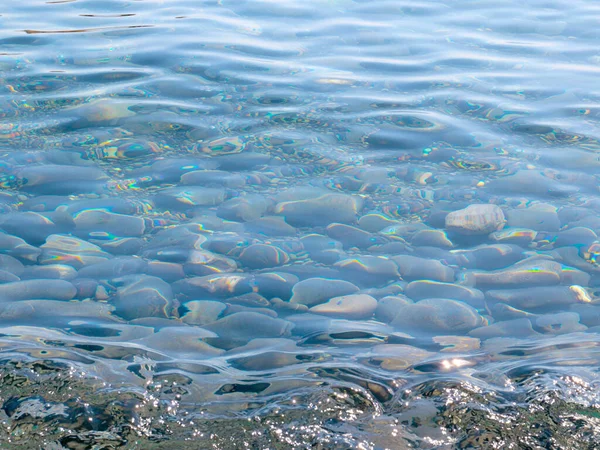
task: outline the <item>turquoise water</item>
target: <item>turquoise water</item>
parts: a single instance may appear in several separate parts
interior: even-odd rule
[[[478,448],[591,449],[600,447],[599,345],[600,341],[600,169],[599,5],[592,1],[479,1],[429,2],[327,0],[291,1],[163,1],[23,0],[0,9],[0,448],[81,449],[85,448],[428,449]]]

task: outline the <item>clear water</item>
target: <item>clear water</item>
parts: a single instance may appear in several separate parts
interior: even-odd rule
[[[600,447],[599,346],[600,340],[599,243],[600,91],[599,4],[591,0],[429,2],[324,0],[294,1],[164,1],[24,0],[0,7],[0,229],[0,270],[1,448],[285,448],[438,449],[463,448],[591,449]],[[468,205],[480,205],[456,218]]]

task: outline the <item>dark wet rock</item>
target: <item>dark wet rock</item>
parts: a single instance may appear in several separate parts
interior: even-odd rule
[[[312,306],[323,303],[335,297],[353,294],[359,291],[358,287],[351,283],[346,281],[322,278],[311,278],[298,282],[293,289],[293,294],[290,300],[291,303],[298,303],[309,306]]]
[[[584,331],[588,328],[580,322],[580,317],[578,313],[574,312],[560,312],[562,313],[548,314],[537,317],[534,321],[534,325],[537,330],[545,334],[557,335]]]
[[[254,312],[238,312],[220,319],[213,323],[205,326],[206,329],[214,332],[222,337],[247,339],[248,338],[264,338],[289,336],[294,324],[285,320],[273,318]]]
[[[457,264],[468,269],[494,270],[504,268],[513,265],[524,258],[524,250],[519,246],[512,244],[499,244],[485,245],[485,244],[470,249],[460,250],[453,250],[451,253],[457,257]]]
[[[564,306],[579,303],[587,303],[591,301],[589,295],[583,288],[576,286],[539,286],[516,289],[508,289],[488,290],[486,293],[486,299],[490,302],[501,302],[517,308],[526,310],[543,309],[550,310],[560,306]]]
[[[447,235],[444,231],[440,230],[421,230],[412,235],[410,243],[414,246],[426,246],[437,247],[447,249],[453,248],[454,244],[450,241]]]
[[[326,302],[314,306],[310,308],[310,312],[335,317],[347,319],[355,319],[357,320],[370,318],[373,314],[378,305],[377,300],[369,295],[363,294],[353,294],[343,296],[335,297]]]
[[[546,259],[532,260],[526,259],[508,268],[494,271],[468,271],[460,275],[463,284],[480,288],[485,288],[508,287],[514,288],[558,285],[561,280],[562,265],[554,261]]]
[[[246,267],[253,269],[263,269],[276,267],[287,264],[290,260],[289,255],[284,251],[272,245],[262,244],[253,244],[243,250],[239,258],[241,264]]]
[[[245,222],[258,219],[268,212],[272,205],[272,202],[266,198],[260,195],[249,195],[242,197],[235,197],[221,204],[217,209],[217,216],[223,219],[234,221]]]
[[[181,320],[185,323],[193,325],[203,326],[214,322],[220,318],[228,306],[222,302],[203,300],[193,300],[195,301],[186,302],[184,306],[187,311],[182,315]]]
[[[270,299],[276,297],[287,301],[291,298],[293,287],[298,283],[299,278],[293,274],[281,272],[266,272],[264,273],[256,274],[251,282],[252,289],[259,294],[267,299]]]
[[[464,235],[484,235],[499,230],[504,227],[506,220],[503,211],[497,205],[487,204],[473,204],[464,209],[452,212],[447,215],[445,219],[445,225],[447,230]]]
[[[70,266],[61,264],[50,264],[52,265],[36,266],[27,266],[20,276],[21,280],[46,279],[55,279],[72,280],[78,275],[77,270]]]
[[[277,204],[275,208],[275,213],[283,216],[290,225],[298,227],[325,226],[335,222],[342,223],[354,223],[356,220],[356,215],[362,210],[363,204],[363,200],[359,197],[341,194],[326,194],[318,197],[301,200],[284,201]]]
[[[76,295],[77,291],[73,284],[65,280],[53,279],[36,279],[32,280],[20,281],[0,285],[0,298],[4,302],[38,299],[65,300],[64,301],[73,299]]]
[[[517,338],[523,338],[533,336],[538,334],[533,328],[530,320],[526,318],[503,321],[495,323],[491,325],[478,328],[469,332],[469,335],[481,339],[487,339],[500,337]]]
[[[333,223],[327,226],[326,231],[327,235],[333,239],[342,243],[345,249],[355,247],[361,249],[367,248],[373,245],[385,243],[385,238],[382,236],[378,236],[349,225],[337,223]]]
[[[477,289],[457,284],[441,282],[429,280],[417,280],[409,283],[406,287],[404,293],[413,300],[420,300],[428,298],[447,298],[462,301],[476,308],[480,308],[484,306],[484,293]]]
[[[398,255],[390,258],[398,267],[399,272],[403,279],[408,280],[430,279],[437,281],[450,282],[454,281],[454,270],[450,267],[444,265],[438,261],[430,259],[426,259],[408,255]]]
[[[111,304],[115,305],[115,313],[127,320],[131,320],[142,317],[153,317],[172,318],[176,313],[176,306],[171,286],[160,278],[143,275],[131,275],[123,278],[123,286],[118,288],[115,296],[111,300]]]
[[[244,229],[250,233],[261,234],[269,237],[274,236],[294,236],[297,234],[297,230],[293,227],[285,222],[282,217],[272,216],[268,216],[249,221],[244,224]]]
[[[485,324],[485,319],[479,315],[475,309],[464,303],[449,299],[435,298],[422,300],[416,303],[407,305],[402,308],[391,323],[391,325],[403,331],[411,331],[415,333],[433,333],[446,334],[463,333]]]
[[[414,302],[407,297],[402,295],[397,295],[393,296],[387,296],[379,299],[375,312],[375,318],[381,322],[388,323],[392,322],[400,312],[404,306],[405,306]]]
[[[519,209],[511,209],[507,211],[507,222],[508,226],[518,228],[525,228],[537,231],[558,231],[560,228],[560,221],[557,212],[557,208],[552,205],[543,203],[535,203],[527,208]]]

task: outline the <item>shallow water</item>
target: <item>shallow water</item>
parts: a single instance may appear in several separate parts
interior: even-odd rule
[[[327,0],[293,1],[163,1],[22,0],[0,10],[0,373],[1,448],[271,448],[449,449],[462,448],[592,449],[600,447],[600,238],[598,171],[600,166],[599,7],[594,1],[481,1],[427,2]]]

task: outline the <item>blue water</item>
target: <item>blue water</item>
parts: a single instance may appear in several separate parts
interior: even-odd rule
[[[600,447],[599,349],[600,337],[600,176],[599,4],[591,0],[422,2],[326,0],[293,1],[23,0],[0,8],[0,448],[326,448],[395,449],[510,448],[591,449]]]

